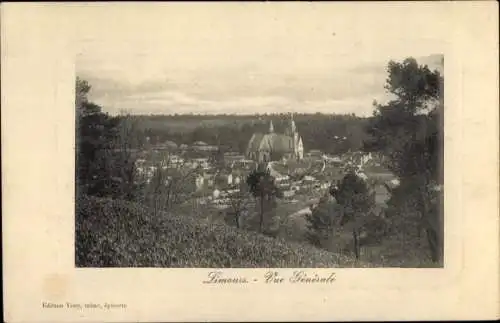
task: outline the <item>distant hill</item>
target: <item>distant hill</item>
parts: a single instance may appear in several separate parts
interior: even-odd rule
[[[189,215],[175,215],[163,213],[156,215],[143,206],[129,202],[106,199],[84,197],[77,202],[76,231],[76,266],[81,267],[200,267],[204,268],[251,267],[297,267],[301,268],[314,267],[367,267],[363,263],[357,262],[351,257],[323,251],[309,245],[291,242],[237,229],[221,224],[207,224]]]

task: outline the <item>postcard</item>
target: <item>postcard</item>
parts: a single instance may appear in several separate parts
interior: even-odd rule
[[[2,152],[4,308],[6,322],[334,321],[499,319],[498,198],[498,5],[494,2],[307,2],[151,3],[7,4],[2,6]]]

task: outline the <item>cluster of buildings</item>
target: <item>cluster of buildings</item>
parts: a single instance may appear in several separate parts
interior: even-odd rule
[[[185,145],[178,146],[171,142],[166,142],[155,146],[141,153],[136,161],[137,181],[141,182],[150,183],[157,172],[164,171],[165,184],[175,176],[182,178],[182,184],[197,202],[203,204],[209,203],[218,208],[224,208],[229,206],[229,196],[238,193],[240,185],[245,181],[247,176],[256,166],[256,161],[247,159],[245,155],[233,152],[224,153],[222,162],[215,157],[219,149],[215,146],[199,141],[189,146]]]
[[[219,153],[219,147],[198,141],[190,145],[178,145],[174,142],[168,141],[152,147],[137,160],[137,172],[141,180],[149,182],[157,170],[169,170],[183,172],[189,172],[190,176],[186,180],[186,185],[189,185],[196,202],[200,204],[210,204],[218,208],[225,208],[229,206],[234,195],[239,194],[241,185],[245,182],[248,174],[260,164],[265,164],[275,179],[276,184],[283,194],[285,201],[294,202],[297,195],[305,194],[317,196],[329,188],[333,179],[330,173],[324,170],[327,164],[332,168],[342,170],[355,169],[360,177],[367,177],[362,171],[366,165],[379,164],[379,159],[372,154],[357,152],[347,153],[341,156],[328,156],[317,150],[311,150],[305,153],[302,138],[291,115],[284,133],[276,133],[271,120],[267,133],[254,133],[250,138],[245,152],[225,152],[221,161]],[[300,176],[278,172],[272,167],[280,162],[284,164],[302,160],[312,161],[324,166],[313,172]]]

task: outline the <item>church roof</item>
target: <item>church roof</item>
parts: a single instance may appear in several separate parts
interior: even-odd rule
[[[255,133],[250,140],[248,147],[248,151],[266,151],[287,152],[291,150],[292,144],[292,137],[281,134],[274,133],[266,134],[259,133]]]
[[[258,150],[262,140],[264,136],[264,134],[260,133],[254,133],[251,138],[248,145],[248,151],[256,151]]]

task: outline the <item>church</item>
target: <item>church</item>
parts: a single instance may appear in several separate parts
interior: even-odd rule
[[[275,161],[285,159],[293,159],[300,160],[303,158],[304,150],[302,138],[299,134],[292,115],[291,115],[288,127],[286,129],[284,134],[275,133],[272,121],[270,123],[268,133],[254,133],[249,141],[246,153],[247,157],[258,162],[264,162]]]

